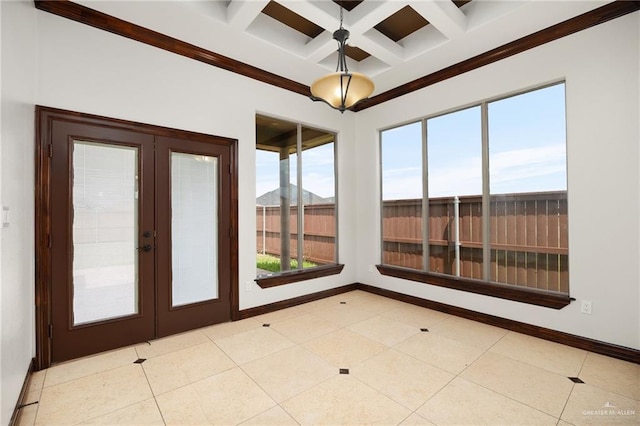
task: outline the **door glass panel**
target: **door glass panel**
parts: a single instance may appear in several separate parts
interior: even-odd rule
[[[218,205],[218,159],[214,157],[172,152],[171,157],[171,190],[172,282],[172,307],[214,299],[218,297],[217,233]]]
[[[138,313],[138,258],[137,254],[138,216],[138,148],[78,141],[73,142],[73,325],[79,325]]]

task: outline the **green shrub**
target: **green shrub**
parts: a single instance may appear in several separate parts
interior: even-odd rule
[[[257,254],[257,268],[277,273],[280,272],[280,258],[270,255]],[[308,268],[318,266],[318,265],[312,262],[304,260],[303,264],[303,268]],[[297,269],[298,264],[296,259],[292,259],[290,263],[291,269]]]

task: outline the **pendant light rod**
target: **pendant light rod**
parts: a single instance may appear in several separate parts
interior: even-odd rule
[[[338,64],[335,72],[339,71],[348,73],[348,71],[345,52],[346,42],[350,35],[349,31],[343,28],[343,8],[341,3],[340,6],[340,28],[333,33],[333,37],[338,43]]]
[[[338,109],[342,113],[368,97],[374,91],[374,84],[367,76],[356,72],[350,73],[348,69],[345,50],[347,41],[350,35],[349,31],[343,28],[343,8],[340,4],[340,28],[333,33],[333,37],[338,43],[338,63],[335,72],[320,78],[311,85],[311,100],[316,101],[323,101],[333,108]]]
[[[346,42],[349,37],[350,32],[342,27],[333,33],[333,37],[338,43],[338,63],[336,71],[344,72],[348,73],[345,51]]]

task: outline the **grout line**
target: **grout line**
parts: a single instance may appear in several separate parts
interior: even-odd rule
[[[566,408],[573,392],[577,384],[575,382],[572,386],[571,391],[570,391],[564,404],[563,405],[562,409],[559,416],[558,415],[558,420],[557,424],[559,424],[560,420],[562,419],[562,415],[563,415]]]
[[[542,410],[542,409],[533,406],[528,403],[521,401],[494,389],[489,388],[482,384],[476,382],[470,379],[464,377],[460,377],[460,379],[467,381],[484,389],[501,396],[522,405],[539,412],[547,416],[554,418],[560,419],[560,417]]]
[[[159,406],[155,393],[148,378],[146,371],[143,365],[139,364],[140,368],[142,368],[142,370],[150,390],[155,405],[160,415],[164,425],[168,424],[167,423],[164,417],[164,415],[162,411]],[[140,357],[136,348],[136,354],[138,355],[138,359],[140,359]]]
[[[286,338],[294,343],[295,345],[263,356],[254,360],[249,361],[242,364],[236,364],[239,369],[259,388],[263,391],[265,395],[271,399],[275,404],[275,405],[252,417],[243,421],[243,423],[275,407],[279,407],[292,419],[298,424],[300,424],[296,418],[284,408],[281,404],[306,392],[333,378],[338,375],[337,373],[317,383],[312,386],[297,393],[279,402],[259,383],[242,367],[256,360],[264,359],[265,357],[298,347],[311,354],[316,356],[321,359],[326,363],[331,366],[327,361],[307,349],[300,343],[295,342],[288,338]]]
[[[45,383],[49,369],[50,368],[48,368],[44,370],[44,376],[42,380],[42,385],[40,389],[38,390],[40,391],[38,399],[38,403],[35,409],[36,411],[35,415],[33,420],[34,420],[33,424],[35,425],[36,421],[37,422],[39,410],[41,405],[40,403],[42,399],[42,395],[44,391],[45,387]]]
[[[591,352],[587,351],[586,351],[585,355],[582,361],[580,368],[576,377],[580,377],[580,373],[581,374],[585,364],[588,357]]]

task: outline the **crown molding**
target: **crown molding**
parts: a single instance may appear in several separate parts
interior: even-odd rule
[[[636,11],[640,9],[640,1],[618,0],[604,6],[549,27],[496,48],[407,83],[362,101],[354,107],[354,111],[360,111],[432,85],[531,49],[617,18]]]
[[[220,68],[305,96],[311,96],[310,87],[286,78],[180,40],[67,0],[33,0],[37,9],[44,11],[143,43]],[[356,112],[372,107],[440,82],[561,38],[640,10],[640,0],[618,0],[606,5],[501,46],[476,56],[414,80],[360,102],[352,110]]]
[[[115,34],[192,59],[275,86],[306,96],[311,96],[310,87],[275,74],[183,41],[115,17],[67,0],[34,0],[35,7],[40,10],[106,31]]]

